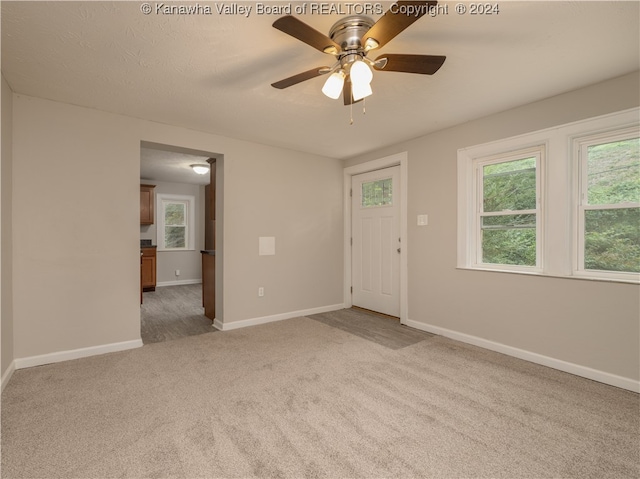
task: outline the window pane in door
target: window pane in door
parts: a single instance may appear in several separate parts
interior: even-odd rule
[[[388,179],[378,180],[370,182],[362,183],[362,207],[366,207],[387,206],[392,204],[393,196],[392,187],[392,178],[386,178]]]

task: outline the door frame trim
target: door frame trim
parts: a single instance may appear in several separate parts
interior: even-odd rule
[[[400,323],[405,325],[408,318],[408,225],[407,217],[408,181],[408,154],[407,151],[344,168],[343,173],[344,237],[344,283],[343,295],[345,308],[350,308],[352,304],[351,288],[352,284],[351,230],[352,226],[351,199],[350,195],[352,176],[394,166],[400,166],[400,185],[401,189],[400,202],[400,232],[402,240],[400,258]]]

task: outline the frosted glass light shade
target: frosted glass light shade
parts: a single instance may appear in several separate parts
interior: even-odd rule
[[[350,72],[350,76],[351,80],[354,85],[359,84],[367,84],[371,82],[373,78],[373,74],[369,66],[363,61],[357,59],[351,66]]]
[[[369,83],[360,83],[352,82],[352,92],[353,100],[356,101],[371,95],[372,91],[371,87]]]
[[[208,174],[209,170],[209,166],[208,165],[200,164],[193,164],[195,165],[190,165],[194,172],[200,175]]]
[[[341,70],[340,70],[330,75],[323,86],[322,91],[326,96],[333,99],[337,99],[340,95],[342,91],[344,83],[345,77],[345,73]]]

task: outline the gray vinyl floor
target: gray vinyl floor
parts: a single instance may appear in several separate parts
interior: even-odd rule
[[[404,326],[397,320],[382,316],[355,308],[351,308],[312,315],[307,318],[315,320],[391,349],[395,350],[404,348],[433,337],[433,334]]]
[[[202,304],[202,285],[198,284],[160,287],[155,291],[143,293],[143,303],[141,307],[141,335],[143,344],[156,343],[196,335],[215,332],[217,330],[212,327],[212,321],[205,316]]]
[[[217,331],[212,325],[212,321],[205,317],[202,305],[202,284],[159,287],[156,291],[143,293],[143,303],[141,307],[141,335],[143,344],[157,343]],[[391,349],[400,349],[433,337],[432,334],[402,326],[399,321],[358,309],[344,309],[335,311],[308,316],[309,318]]]

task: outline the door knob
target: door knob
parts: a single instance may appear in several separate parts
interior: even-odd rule
[[[401,252],[401,248],[398,248],[397,251],[399,254]]]

